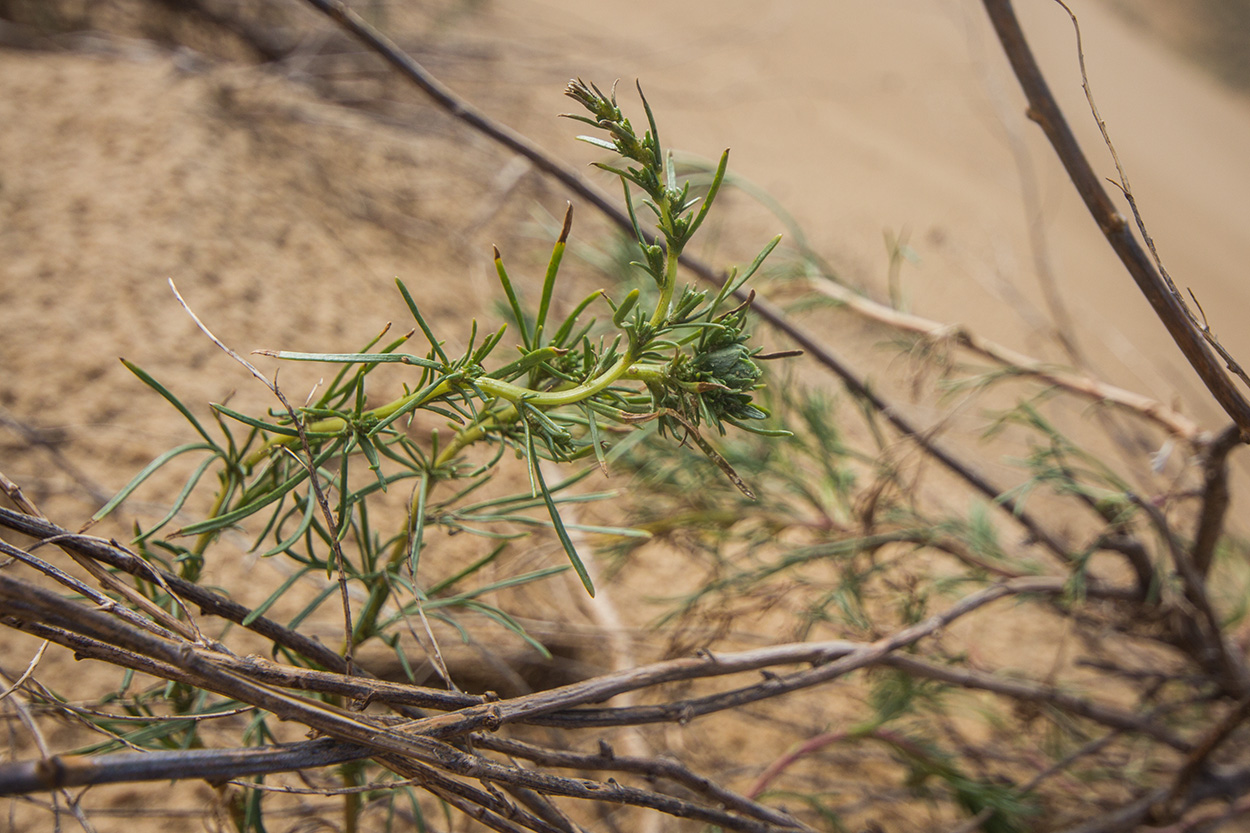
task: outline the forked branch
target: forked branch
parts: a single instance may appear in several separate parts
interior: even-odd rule
[[[984,0],[984,5],[1015,74],[1028,100],[1028,116],[1041,127],[1098,226],[1179,348],[1221,407],[1240,429],[1243,438],[1250,438],[1250,403],[1236,387],[1208,345],[1203,333],[1195,326],[1182,300],[1166,283],[1149,256],[1137,241],[1124,217],[1120,214],[1076,139],[1051,92],[1022,31],[1010,0]]]

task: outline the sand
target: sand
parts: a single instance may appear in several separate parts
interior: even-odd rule
[[[304,38],[302,53],[278,67],[251,67],[248,49],[229,36],[185,39],[195,47],[172,50],[119,4],[88,37],[24,26],[5,30],[7,41],[40,48],[0,50],[0,468],[54,520],[75,528],[161,449],[189,440],[186,425],[117,361],[122,356],[167,382],[203,416],[210,400],[253,409],[269,407],[267,393],[197,331],[170,291],[170,280],[222,340],[237,349],[354,350],[389,322],[408,319],[392,281],[401,276],[455,345],[469,316],[494,317],[490,245],[497,242],[531,276],[537,275],[566,194],[399,83],[354,71],[372,65],[309,12],[291,4],[279,16]],[[766,190],[791,213],[843,282],[884,300],[890,263],[882,234],[905,240],[915,256],[901,268],[901,292],[908,309],[935,320],[963,324],[1023,352],[1068,364],[1056,341],[1041,282],[1052,280],[1090,373],[1171,404],[1210,431],[1224,427],[1224,419],[1108,249],[1035,126],[978,5],[937,0],[926,4],[843,2],[621,4],[522,1],[495,5],[449,5],[419,12],[387,7],[379,22],[402,35],[434,72],[489,113],[579,168],[597,157],[556,114],[571,108],[560,92],[569,76],[620,83],[622,98],[634,103],[633,81],[640,78],[670,146],[706,160],[731,147],[732,173]],[[1239,322],[1250,296],[1242,271],[1250,259],[1250,101],[1099,3],[1077,2],[1093,91],[1163,259],[1180,286],[1192,290],[1232,353],[1250,356],[1250,335]],[[1031,0],[1018,9],[1058,98],[1100,174],[1116,176],[1081,91],[1071,22],[1057,5]],[[933,398],[908,398],[909,373],[871,330],[845,316],[813,321],[828,344],[924,421],[942,415]],[[746,261],[781,224],[740,195],[731,198],[735,214],[710,230],[698,253],[720,267]],[[127,506],[130,517],[152,518],[177,482],[171,475]],[[312,389],[315,371],[286,367],[281,376],[289,392]],[[580,207],[574,243],[594,243],[598,220]],[[580,287],[604,279],[580,262],[571,268]],[[27,642],[6,647],[5,671],[15,670]],[[1007,479],[1012,467],[992,458],[985,468]]]

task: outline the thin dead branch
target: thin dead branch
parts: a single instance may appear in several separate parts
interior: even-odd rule
[[[1024,376],[1028,376],[1085,399],[1114,406],[1154,422],[1173,436],[1191,443],[1199,443],[1205,434],[1194,421],[1157,400],[1101,381],[1088,376],[1059,368],[984,338],[961,325],[946,324],[887,307],[830,280],[821,279],[806,282],[811,290],[835,300],[857,314],[904,332],[916,334],[933,344],[953,343]]]
[[[1029,46],[1009,0],[984,0],[984,5],[1013,70],[1028,100],[1028,116],[1041,127],[1098,226],[1181,351],[1225,412],[1240,428],[1243,438],[1250,437],[1250,405],[1225,372],[1179,296],[1161,276],[1150,258],[1137,242],[1123,216],[1119,213],[1079,145],[1051,92]]]

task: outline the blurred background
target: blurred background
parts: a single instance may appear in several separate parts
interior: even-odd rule
[[[0,468],[53,520],[75,529],[157,454],[190,438],[187,423],[119,363],[122,356],[157,377],[204,418],[212,401],[257,414],[272,406],[270,394],[197,330],[168,287],[171,279],[196,313],[234,350],[355,351],[390,322],[405,330],[411,319],[393,284],[401,277],[452,349],[463,349],[472,317],[491,327],[500,317],[490,246],[498,245],[532,302],[569,194],[530,165],[449,116],[310,7],[294,0],[0,0]],[[1036,126],[977,2],[877,3],[860,0],[606,2],[359,0],[353,7],[455,91],[618,198],[612,178],[588,166],[602,155],[576,137],[563,87],[571,77],[618,87],[624,109],[642,119],[634,81],[640,82],[682,170],[696,178],[728,146],[732,183],[695,246],[697,255],[721,270],[749,262],[773,234],[786,234],[758,286],[919,426],[935,430],[1004,490],[1024,478],[1012,436],[984,445],[985,410],[1015,402],[1014,392],[977,399],[945,388],[949,368],[888,326],[822,300],[812,281],[830,281],[892,309],[967,328],[1021,352],[1157,399],[1212,432],[1227,423],[1113,255]],[[1250,260],[1250,3],[1231,0],[1071,0],[1080,21],[1089,81],[1161,257],[1183,292],[1190,290],[1232,355],[1249,358]],[[1145,495],[1176,495],[1193,482],[1191,461],[1156,429],[1096,422],[1085,399],[1055,400],[1050,417],[1126,469]],[[1053,0],[1019,0],[1018,13],[1057,98],[1099,174],[1117,177],[1082,91],[1073,23]],[[589,290],[636,281],[628,245],[588,206],[573,200],[577,213],[556,314],[566,314]],[[657,546],[617,576],[625,624],[641,632],[655,610],[632,600],[692,581],[689,564]],[[766,735],[748,720],[712,742],[672,729],[666,739],[740,777],[734,754],[748,744],[786,749],[793,728],[774,718]],[[966,634],[978,659],[1027,665],[1019,645],[1050,644],[1050,620]],[[100,534],[125,536],[129,523],[162,517],[186,473],[160,472]],[[210,565],[209,575],[247,605],[263,601],[276,573],[240,552],[238,563]],[[961,514],[978,500],[938,475],[916,490],[923,502]],[[322,381],[315,366],[282,366],[279,380],[296,401]],[[826,372],[796,361],[786,377],[837,398],[842,388]],[[145,799],[129,792],[108,794],[125,827]],[[740,630],[767,634],[781,590]],[[668,645],[639,651],[643,657],[705,644],[681,630]],[[71,659],[47,660],[48,678],[78,681]],[[815,725],[841,706],[818,704],[800,718]],[[870,425],[841,427],[856,442],[872,435]],[[715,613],[689,627],[732,627]],[[564,555],[548,542],[540,557],[559,564]],[[790,347],[785,338],[759,327],[770,346]],[[1244,495],[1230,522],[1244,533]],[[267,374],[279,364],[252,357]]]

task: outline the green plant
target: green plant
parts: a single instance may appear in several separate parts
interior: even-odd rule
[[[560,266],[573,219],[570,206],[544,278],[537,312],[528,314],[497,249],[493,261],[520,341],[511,360],[488,367],[508,332],[508,323],[480,340],[475,325],[463,354],[449,357],[404,283],[396,282],[429,348],[422,356],[399,351],[416,330],[372,352],[381,336],[356,353],[261,352],[284,360],[341,364],[331,384],[312,405],[255,418],[218,403],[213,406],[225,439],[215,440],[168,389],[128,362],[127,366],[181,410],[204,440],[160,456],[94,517],[105,517],[152,473],[179,453],[208,451],[181,497],[185,498],[213,463],[220,468],[217,497],[208,519],[177,529],[177,536],[198,535],[195,545],[177,553],[189,577],[218,532],[264,511],[270,519],[264,527],[277,541],[264,555],[293,554],[311,529],[325,546],[353,536],[359,559],[343,566],[373,594],[356,626],[357,640],[374,635],[379,615],[404,567],[416,573],[427,523],[470,530],[541,501],[587,591],[594,589],[559,515],[560,496],[579,476],[549,488],[539,461],[571,462],[592,456],[605,466],[610,425],[637,427],[655,419],[663,433],[694,441],[742,488],[750,491],[699,432],[708,425],[724,435],[726,425],[775,434],[754,424],[768,416],[753,402],[762,374],[746,328],[750,299],[725,310],[726,301],[749,279],[778,241],[771,241],[746,271],[713,294],[686,286],[678,293],[678,258],[709,212],[724,176],[728,151],[704,196],[691,194],[689,183],[678,184],[671,159],[663,153],[648,105],[649,129],[640,139],[612,95],[576,80],[566,91],[592,114],[569,116],[607,133],[611,141],[586,135],[578,138],[617,153],[636,167],[599,166],[620,176],[633,217],[631,183],[643,192],[642,205],[654,215],[659,239],[646,234],[634,218],[640,268],[653,278],[657,294],[646,304],[637,288],[616,303],[601,290],[586,297],[559,323],[549,320]],[[369,496],[407,480],[415,480],[408,527],[385,539],[381,548],[365,533]],[[492,467],[510,447],[524,459],[531,487],[528,494],[478,505],[464,502],[492,477]],[[385,363],[398,363],[416,370],[402,396],[373,408],[365,385],[371,372]],[[448,419],[453,431],[451,440],[414,438],[403,427],[420,410]],[[316,491],[306,483],[311,467],[337,500],[332,518],[316,518]],[[466,462],[465,450],[479,443],[495,447],[489,464]],[[588,314],[598,300],[610,307],[612,328],[604,332]],[[353,491],[349,477],[359,460],[373,473],[373,481]],[[183,504],[179,500],[167,518],[140,534],[141,543],[166,527]],[[329,569],[332,557],[304,553],[309,568]],[[457,489],[448,499],[436,500],[433,491],[444,483]],[[238,441],[230,424],[242,426],[247,436]]]
[[[569,116],[607,135],[578,138],[619,155],[622,163],[599,165],[620,177],[633,223],[639,268],[650,277],[655,292],[631,291],[617,301],[601,290],[581,299],[563,319],[553,318],[558,276],[573,219],[570,205],[544,277],[536,310],[527,310],[497,248],[493,261],[511,320],[482,338],[475,322],[464,352],[450,356],[406,285],[396,282],[417,326],[411,333],[383,344],[381,334],[357,353],[261,352],[284,361],[335,363],[338,373],[314,402],[295,409],[273,383],[265,381],[283,405],[260,418],[218,403],[212,406],[221,437],[212,435],[171,390],[128,361],[126,367],[181,411],[201,439],[161,455],[94,516],[97,521],[110,513],[155,472],[182,454],[204,454],[166,517],[134,538],[144,555],[194,583],[223,532],[259,520],[253,548],[265,557],[287,557],[296,570],[240,623],[248,627],[289,594],[300,578],[321,573],[333,579],[287,626],[294,629],[340,591],[348,668],[355,648],[372,638],[386,641],[406,664],[398,639],[412,617],[446,617],[455,607],[477,612],[529,639],[512,615],[485,600],[491,592],[546,578],[566,568],[549,566],[466,588],[475,573],[500,557],[519,524],[542,523],[552,528],[589,594],[595,591],[568,529],[627,537],[647,534],[636,529],[565,524],[561,507],[605,496],[571,489],[596,469],[591,466],[551,484],[542,464],[592,460],[605,467],[616,435],[656,425],[659,434],[692,441],[749,497],[750,489],[701,432],[724,434],[728,425],[770,436],[787,432],[761,427],[767,414],[754,400],[762,381],[759,348],[750,346],[747,319],[751,300],[728,304],[778,242],[774,238],[744,272],[713,292],[678,286],[678,257],[709,214],[726,171],[727,150],[705,193],[678,182],[645,99],[648,129],[639,137],[611,94],[577,80],[566,91],[591,114]],[[447,575],[430,577],[420,564],[430,528],[482,535],[486,552]],[[414,373],[401,395],[373,406],[372,373],[384,364],[398,364]],[[217,490],[208,516],[159,538],[212,472]],[[488,487],[509,450],[522,460],[530,489],[517,494],[494,494]],[[387,532],[375,501],[396,490],[411,490],[404,521]],[[424,436],[409,427],[420,411],[448,422],[450,439],[437,429]],[[177,699],[179,713],[197,713],[210,706],[188,689]],[[658,235],[645,233],[635,211],[636,189]],[[158,582],[142,588],[158,604],[169,607],[174,600]],[[310,658],[286,646],[275,646],[288,662],[310,665]],[[419,354],[402,350],[418,330],[428,346]],[[511,329],[518,342],[511,356],[496,358]],[[343,768],[349,783],[362,783],[363,769],[355,763]],[[597,303],[608,307],[604,327],[590,316]],[[271,738],[262,717],[253,736],[261,743]],[[353,587],[363,590],[364,603],[351,605]],[[360,805],[348,798],[349,824]],[[491,449],[485,456],[469,454],[479,445]],[[545,522],[528,513],[545,509]]]
[[[110,736],[83,761],[52,756],[0,766],[0,793],[30,792],[116,780],[248,777],[222,800],[236,829],[261,830],[277,818],[267,773],[306,770],[308,792],[342,797],[346,830],[369,825],[383,809],[386,823],[424,829],[422,791],[494,830],[572,831],[595,826],[556,798],[590,799],[609,825],[633,827],[607,813],[632,804],[721,829],[803,831],[877,825],[898,807],[932,814],[924,829],[1021,830],[1079,822],[1080,829],[1119,829],[1136,822],[1191,828],[1206,822],[1192,811],[1217,796],[1236,814],[1250,811],[1245,755],[1250,683],[1244,662],[1245,552],[1222,531],[1229,500],[1226,458],[1242,437],[1234,427],[1213,438],[1170,408],[833,286],[831,268],[796,235],[789,264],[824,295],[904,337],[912,367],[942,390],[1016,400],[992,422],[998,445],[958,448],[946,418],[922,427],[767,302],[754,308],[845,381],[852,405],[763,377],[744,328],[747,305],[724,309],[738,278],[707,294],[676,287],[677,261],[727,179],[724,159],[708,167],[704,197],[678,181],[652,120],[639,138],[611,95],[576,81],[569,90],[608,138],[587,140],[626,161],[601,166],[623,180],[626,211],[619,216],[644,287],[601,299],[597,292],[561,318],[554,283],[570,228],[566,219],[534,310],[495,257],[518,356],[496,361],[505,328],[451,357],[401,285],[428,349],[400,354],[406,338],[347,354],[271,353],[284,360],[340,363],[342,370],[317,402],[296,410],[270,382],[283,407],[260,419],[220,405],[214,413],[225,440],[210,436],[170,391],[133,368],[188,417],[203,439],[159,457],[135,484],[179,455],[207,451],[166,520],[136,537],[145,558],[0,506],[0,524],[62,547],[104,587],[104,592],[1,540],[0,551],[42,574],[42,585],[0,570],[2,623],[129,670],[115,697],[82,710],[27,680],[10,688],[59,715],[74,714]],[[399,637],[462,610],[524,632],[494,591],[543,579],[564,566],[495,570],[518,525],[547,524],[589,585],[571,530],[600,531],[616,543],[625,582],[647,569],[643,533],[671,537],[661,554],[683,577],[628,596],[632,606],[657,589],[671,609],[662,621],[672,658],[506,699],[369,679],[352,662],[357,644],[385,640],[406,663]],[[1083,443],[1056,404],[1070,405],[1071,393],[1164,428],[1203,468],[1174,464],[1165,484],[1138,453],[1110,463],[1104,446]],[[252,523],[265,554],[295,564],[295,574],[252,610],[207,587],[202,568],[228,529]],[[554,463],[593,460],[637,473],[613,509],[636,502],[638,530],[572,524],[571,505],[595,497],[573,491],[593,466],[549,486]],[[663,738],[717,711],[682,740],[716,737],[716,761],[664,741],[681,759],[617,752],[611,728],[665,724]],[[210,472],[219,478],[210,518],[179,530],[196,537],[188,547],[159,536]],[[304,574],[338,576],[284,626],[270,619]],[[264,637],[286,663],[236,655],[222,642],[233,625]],[[340,590],[344,646],[334,651],[302,631],[334,619],[319,609]],[[483,536],[484,547],[450,566],[434,527]],[[976,469],[1008,445],[1025,470],[1008,489]],[[382,364],[414,373],[402,395],[374,406]],[[395,52],[338,3],[314,1],[388,57]],[[498,494],[507,454],[514,452],[530,488]],[[321,736],[290,744],[275,717]],[[583,320],[600,301],[613,313],[610,327]],[[452,423],[451,438],[429,431],[422,414]],[[719,743],[745,722],[754,744]],[[995,364],[989,373],[959,363],[965,352]],[[800,818],[775,805],[784,798],[809,808]],[[647,702],[605,702],[647,688]],[[993,18],[1010,13],[1009,4],[987,0]],[[641,230],[645,211],[656,221],[657,239]],[[154,752],[112,755],[124,743]],[[80,599],[48,592],[50,578]],[[892,244],[892,268],[908,252]]]

